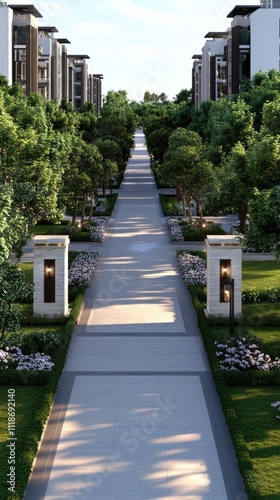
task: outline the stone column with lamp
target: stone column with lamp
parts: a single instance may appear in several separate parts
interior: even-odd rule
[[[56,317],[67,316],[68,312],[68,249],[70,240],[68,236],[35,236],[33,240],[34,264],[34,295],[33,310],[34,316],[49,317],[47,318]]]
[[[234,296],[234,317],[239,317],[242,313],[242,248],[238,237],[233,235],[208,235],[206,240],[207,258],[207,305],[206,314],[209,316],[214,316],[229,317],[229,308],[230,294],[233,289]]]

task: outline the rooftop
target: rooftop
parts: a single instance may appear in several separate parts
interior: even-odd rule
[[[207,33],[204,38],[227,38],[229,34],[228,32],[211,32],[211,31]]]
[[[57,38],[58,43],[63,44],[70,44],[71,42],[66,38]]]
[[[233,8],[233,10],[226,16],[229,18],[233,18],[236,16],[247,16],[251,14],[260,8],[260,5],[238,5]]]
[[[202,59],[202,54],[194,54],[192,57],[192,59]]]
[[[76,60],[90,59],[91,58],[87,55],[75,54],[77,55],[68,55],[69,58]]]
[[[50,33],[58,33],[58,31],[56,27],[52,26],[39,26],[38,29],[38,31],[42,31]]]
[[[18,5],[14,4],[8,4],[8,7],[15,11],[20,11],[20,12],[32,15],[35,17],[39,18],[43,18],[43,15],[36,9],[34,5],[30,4],[22,4]]]

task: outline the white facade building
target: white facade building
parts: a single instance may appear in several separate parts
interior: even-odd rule
[[[224,49],[227,44],[228,33],[208,33],[205,37],[213,37],[212,41],[208,39],[202,49],[201,72],[201,79],[202,83],[201,88],[201,101],[203,102],[211,99],[211,61],[214,56],[223,56],[224,52]]]
[[[13,15],[13,11],[6,5],[0,5],[0,63],[0,74],[5,75],[8,80],[9,85],[12,85],[13,81],[13,55],[12,48],[13,44],[12,35]]]
[[[266,0],[268,1],[263,3],[263,8],[260,8],[250,15],[251,33],[251,77],[255,75],[258,71],[266,72],[272,69],[280,70],[280,1],[278,0],[271,4],[271,0]],[[272,4],[272,8],[268,6]]]

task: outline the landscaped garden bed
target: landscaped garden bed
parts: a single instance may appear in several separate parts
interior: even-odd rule
[[[33,235],[69,235],[70,241],[73,242],[102,242],[105,236],[106,230],[109,223],[109,217],[105,216],[101,216],[97,217],[93,217],[91,221],[87,221],[83,224],[77,223],[74,226],[69,222],[65,224],[56,224],[52,225],[38,224],[29,226],[29,233]]]
[[[0,353],[0,393],[1,397],[0,410],[0,482],[1,500],[22,500],[41,436],[54,399],[58,383],[64,366],[69,345],[76,323],[83,300],[83,293],[92,280],[98,257],[98,252],[69,252],[69,280],[70,314],[68,318],[62,318],[64,324],[49,324],[48,319],[40,318],[41,325],[31,326],[23,326],[17,333],[6,333],[1,342]],[[15,466],[17,472],[15,491],[8,491],[7,474],[9,472],[7,440],[12,435],[8,435],[8,398],[12,391],[15,402],[15,431],[16,443]],[[33,282],[33,263],[25,263],[20,266],[26,274],[28,282]],[[32,316],[32,303],[22,305],[27,308]]]
[[[278,405],[280,398],[280,306],[273,285],[280,282],[280,265],[275,261],[243,262],[243,310],[244,316],[242,325],[236,325],[234,338],[230,338],[228,326],[223,326],[218,317],[215,326],[209,322],[204,313],[206,297],[205,278],[206,265],[204,252],[188,252],[195,255],[195,259],[190,258],[185,251],[179,251],[177,255],[184,280],[190,291],[197,314],[198,322],[221,403],[232,439],[241,473],[244,481],[248,498],[258,500],[269,498],[275,500],[280,498],[280,482],[278,473],[280,454],[280,427]],[[274,312],[274,326],[270,326],[270,315]],[[255,307],[254,315],[248,313],[247,307]],[[195,269],[198,269],[198,277],[195,278]],[[272,286],[267,292],[268,281]],[[265,307],[268,315],[262,314]],[[261,296],[267,300],[261,302]],[[271,282],[269,274],[274,277]]]
[[[201,221],[200,219],[193,218],[192,222],[181,217],[169,217],[167,220],[167,224],[172,242],[195,241],[204,241],[208,235],[225,235],[226,233],[223,229],[220,224],[205,220]]]

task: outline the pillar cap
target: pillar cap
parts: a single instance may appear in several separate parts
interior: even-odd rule
[[[68,235],[42,235],[38,236],[34,236],[33,239],[33,246],[43,247],[58,246],[66,246],[69,244],[70,240]]]
[[[238,236],[234,235],[208,235],[206,240],[206,244],[210,246],[228,246],[241,247],[240,239]]]

